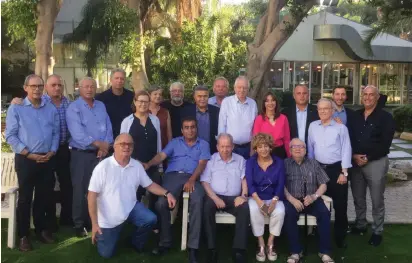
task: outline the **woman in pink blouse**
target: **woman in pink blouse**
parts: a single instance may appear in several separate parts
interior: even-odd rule
[[[256,117],[253,128],[253,135],[260,133],[266,133],[271,135],[274,139],[274,144],[273,153],[277,156],[283,159],[290,156],[289,144],[290,140],[290,133],[288,120],[286,116],[280,113],[280,106],[275,95],[271,91],[265,94],[263,99],[262,108],[260,114]]]

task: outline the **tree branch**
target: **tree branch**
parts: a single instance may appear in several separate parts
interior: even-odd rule
[[[275,27],[279,24],[279,18],[280,14],[279,13],[281,9],[285,6],[285,0],[270,0],[269,2],[267,14],[268,14],[268,18],[266,23],[266,27],[265,38],[266,40],[267,37],[273,29]]]
[[[265,13],[260,20],[256,30],[254,41],[252,44],[252,46],[260,46],[264,39],[264,35],[266,23],[268,18],[268,13]]]

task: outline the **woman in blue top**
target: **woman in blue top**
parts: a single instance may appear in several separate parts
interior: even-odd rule
[[[262,133],[257,133],[252,140],[252,148],[256,153],[246,162],[246,179],[248,187],[249,197],[249,203],[252,231],[254,236],[258,237],[259,247],[256,257],[257,261],[264,262],[267,255],[268,261],[275,261],[277,257],[274,244],[275,236],[279,236],[284,222],[285,209],[282,201],[284,197],[285,172],[283,160],[271,153],[273,144],[273,139],[271,135]],[[265,224],[265,216],[269,216],[269,230],[270,234],[267,242],[267,246],[265,250],[265,242],[263,237]]]

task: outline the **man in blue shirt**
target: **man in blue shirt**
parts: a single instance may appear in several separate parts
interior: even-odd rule
[[[197,120],[193,117],[185,117],[182,121],[181,129],[183,136],[175,138],[169,143],[163,151],[157,154],[154,158],[144,165],[146,170],[152,166],[160,164],[168,157],[168,166],[164,176],[162,186],[169,191],[172,195],[176,197],[180,196],[183,191],[191,193],[189,203],[189,215],[190,225],[188,237],[189,257],[189,263],[197,262],[197,251],[199,247],[203,206],[204,189],[199,181],[199,177],[203,172],[210,157],[210,152],[208,143],[197,136]],[[160,235],[159,247],[152,252],[155,254],[164,254],[171,247],[172,237],[169,206],[165,199],[159,199],[155,205],[158,216]]]
[[[338,86],[333,88],[332,95],[332,99],[334,103],[334,110],[333,117],[336,122],[341,123],[347,126],[349,125],[351,118],[354,113],[354,111],[349,108],[345,107],[344,106],[344,102],[345,103],[347,99],[346,88],[345,86]]]
[[[109,146],[113,143],[112,126],[105,107],[103,103],[94,99],[97,86],[95,80],[88,77],[81,80],[79,89],[80,97],[75,101],[71,103],[67,110],[66,115],[67,125],[71,135],[69,142],[71,149],[71,176],[73,187],[73,205],[72,214],[76,235],[80,237],[88,236],[85,227],[90,228],[90,221],[87,210],[87,204],[86,195],[92,173],[93,170],[100,160],[107,156],[109,150]]]
[[[35,190],[33,213],[34,223],[37,237],[44,243],[54,243],[53,238],[49,230],[50,224],[45,216],[47,208],[49,207],[52,200],[50,197],[53,193],[53,158],[59,146],[59,117],[56,108],[42,99],[42,95],[44,87],[44,81],[38,76],[33,74],[26,77],[24,84],[24,89],[28,96],[23,100],[23,105],[11,105],[7,112],[5,133],[7,143],[9,143],[16,154],[15,159],[15,164],[19,186],[19,193],[17,215],[18,229],[18,233],[20,240],[19,249],[22,251],[28,251],[32,249],[30,241],[28,238],[29,234],[31,205],[33,197],[33,190]]]

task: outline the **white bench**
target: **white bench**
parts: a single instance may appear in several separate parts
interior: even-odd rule
[[[183,196],[182,230],[181,245],[181,250],[186,250],[187,242],[188,219],[189,213],[188,209],[189,203],[189,193],[185,192],[184,191]],[[216,224],[235,224],[236,218],[232,215],[228,213],[224,212],[216,212]],[[327,208],[331,211],[332,205],[332,198],[323,195],[322,198]],[[307,215],[307,226],[315,226],[317,225],[315,216]],[[305,216],[301,214],[297,223],[297,224],[302,226],[305,225]],[[269,217],[265,217],[265,224],[269,224]]]
[[[7,246],[14,249],[16,241],[16,218],[17,198],[18,184],[17,175],[15,171],[14,162],[14,153],[1,153],[1,193],[5,195],[4,201],[1,202],[1,218],[8,218],[8,231]]]

